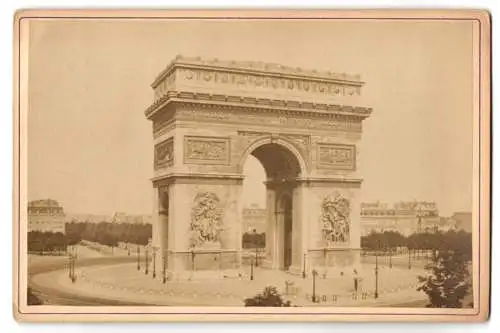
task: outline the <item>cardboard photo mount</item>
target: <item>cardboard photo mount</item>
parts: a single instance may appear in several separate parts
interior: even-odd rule
[[[217,321],[237,322],[256,321],[278,322],[377,321],[476,322],[489,320],[490,295],[491,149],[491,26],[489,12],[481,10],[271,10],[32,10],[19,10],[14,16],[14,110],[14,146],[13,167],[14,173],[13,196],[13,313],[16,320],[23,322],[168,322]],[[153,20],[199,20],[206,19],[259,21],[266,20],[323,20],[359,22],[370,21],[428,22],[433,21],[466,21],[471,23],[474,37],[471,50],[474,58],[472,87],[473,91],[473,205],[472,209],[473,261],[473,307],[465,309],[428,308],[360,307],[239,307],[143,306],[85,306],[49,305],[37,306],[27,305],[28,268],[27,239],[27,164],[29,96],[30,84],[29,80],[30,32],[30,23],[39,20],[51,21],[66,20],[125,21],[139,19],[144,21]],[[195,164],[204,162],[195,155],[185,155],[185,161]],[[223,137],[219,142],[222,151],[227,143]],[[225,165],[229,160],[221,160],[220,165]],[[194,138],[199,142],[203,142],[203,138]],[[343,147],[334,147],[336,152]]]

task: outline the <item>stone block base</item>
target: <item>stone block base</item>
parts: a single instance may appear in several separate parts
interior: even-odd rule
[[[239,251],[235,250],[230,250],[223,249],[219,250],[202,250],[179,252],[169,252],[168,263],[169,270],[173,272],[194,271],[209,271],[236,270],[241,267],[241,256]]]
[[[167,276],[169,281],[210,281],[215,280],[217,281],[227,279],[245,279],[247,278],[243,271],[238,269],[228,269],[226,270],[211,270],[189,271],[172,271],[168,272]]]
[[[310,251],[308,258],[308,272],[310,275],[313,269],[317,271],[319,277],[331,278],[332,277],[340,277],[344,276],[351,277],[361,274],[360,255],[360,251],[356,249],[327,249],[326,251],[320,250]]]

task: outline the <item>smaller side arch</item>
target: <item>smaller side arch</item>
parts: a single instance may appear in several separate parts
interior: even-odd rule
[[[244,151],[239,160],[237,168],[238,174],[243,172],[244,165],[249,155],[256,149],[264,145],[269,144],[276,144],[281,146],[289,151],[296,159],[299,165],[300,169],[299,177],[304,177],[308,172],[308,166],[305,159],[303,155],[295,145],[295,144],[286,139],[282,137],[272,135],[268,135],[263,137],[258,138],[251,143]]]

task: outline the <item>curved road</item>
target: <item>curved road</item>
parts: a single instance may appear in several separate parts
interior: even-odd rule
[[[61,258],[61,261],[41,263],[35,264],[29,267],[28,272],[28,287],[31,288],[33,294],[42,300],[44,304],[59,305],[97,306],[111,306],[126,305],[130,306],[151,305],[142,303],[120,301],[91,297],[83,296],[62,291],[55,287],[51,287],[35,283],[32,278],[35,275],[52,271],[67,268],[67,258]],[[130,257],[99,257],[95,258],[83,258],[77,261],[78,267],[86,266],[112,264],[130,262],[134,262],[136,258]]]
[[[28,273],[28,287],[31,288],[33,294],[40,298],[44,304],[59,305],[82,306],[146,306],[155,305],[145,303],[125,301],[120,301],[95,297],[89,297],[62,291],[55,287],[51,287],[35,283],[32,278],[35,275],[67,268],[67,258],[63,258],[53,262],[43,262],[35,264],[29,266]],[[95,257],[93,258],[82,258],[77,261],[78,267],[97,265],[102,265],[122,263],[135,262],[135,257]],[[427,301],[423,300],[419,300],[387,306],[390,307],[425,307]]]

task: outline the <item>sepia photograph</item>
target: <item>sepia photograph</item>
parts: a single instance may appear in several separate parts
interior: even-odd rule
[[[424,11],[210,11],[28,10],[18,12],[15,19],[14,198],[14,315],[21,321],[82,321],[285,320],[484,321],[489,317],[490,213],[490,19],[487,12],[470,10]]]

